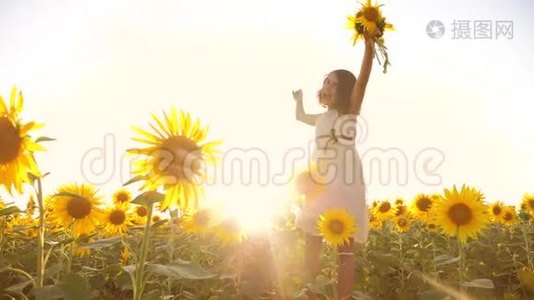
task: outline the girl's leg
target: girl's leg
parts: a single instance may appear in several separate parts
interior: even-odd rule
[[[338,268],[338,282],[337,289],[338,299],[351,299],[355,277],[355,258],[354,254],[355,246],[353,239],[350,239],[349,243],[343,245],[338,247],[338,257],[339,261]]]
[[[305,268],[308,282],[314,281],[320,270],[320,254],[322,246],[322,237],[311,235],[306,233],[304,234],[305,246]],[[318,298],[316,294],[308,291],[308,299],[313,300]]]

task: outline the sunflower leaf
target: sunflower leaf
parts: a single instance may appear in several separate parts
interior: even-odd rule
[[[0,210],[0,217],[22,212],[17,206],[13,206]]]
[[[98,240],[93,242],[85,243],[80,243],[79,248],[92,249],[104,248],[109,247],[117,243],[122,241],[124,239],[121,237],[110,237],[112,238],[107,238]]]
[[[146,177],[143,175],[138,175],[134,177],[130,179],[130,180],[123,184],[123,186],[126,186],[141,180],[144,180]]]
[[[179,278],[191,279],[196,280],[213,278],[215,275],[206,270],[199,265],[192,262],[181,260],[176,261],[165,265],[157,264],[149,264],[146,269],[150,272],[170,277]]]
[[[38,137],[35,141],[36,143],[50,141],[55,141],[56,139],[44,136],[40,136],[42,137]]]
[[[476,279],[469,282],[462,282],[461,285],[466,287],[483,288],[487,289],[491,289],[495,288],[492,280],[490,279]]]
[[[434,267],[435,266],[440,266],[453,263],[458,261],[461,258],[459,257],[454,257],[447,255],[441,255],[437,257],[433,260]]]
[[[148,191],[150,192],[145,192],[137,196],[131,203],[136,204],[148,206],[161,201],[166,197],[162,194],[158,192],[152,191]]]

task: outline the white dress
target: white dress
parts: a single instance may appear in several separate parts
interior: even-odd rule
[[[324,188],[315,198],[310,200],[302,209],[297,218],[297,227],[312,235],[318,235],[317,221],[323,212],[332,208],[344,209],[356,219],[356,231],[353,236],[356,243],[367,243],[369,227],[368,207],[366,197],[366,190],[360,157],[355,147],[356,133],[356,115],[350,114],[339,116],[337,110],[333,109],[317,116],[315,123],[316,129],[315,139],[317,144],[311,159],[322,165],[320,169],[326,180]]]

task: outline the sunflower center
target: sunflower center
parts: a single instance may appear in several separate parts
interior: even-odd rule
[[[420,211],[427,212],[430,208],[432,203],[430,199],[425,197],[426,198],[422,198],[417,201],[417,207]]]
[[[391,204],[389,202],[385,202],[380,205],[379,210],[382,213],[387,213],[391,208]]]
[[[374,7],[369,7],[365,9],[363,13],[366,20],[370,21],[371,22],[376,22],[378,21],[379,11]]]
[[[128,196],[126,193],[119,193],[116,197],[117,201],[122,203],[127,202],[129,197]]]
[[[512,214],[508,212],[507,212],[503,215],[503,219],[506,221],[508,221],[512,220]]]
[[[109,220],[112,224],[117,225],[121,225],[125,222],[126,218],[126,215],[124,211],[120,210],[116,210],[112,212],[111,212],[109,216]]]
[[[67,211],[70,216],[76,219],[81,219],[89,215],[91,211],[92,206],[90,201],[84,198],[80,197],[75,197],[77,198],[71,198],[68,203],[67,206]]]
[[[142,206],[139,206],[136,208],[136,212],[139,217],[144,217],[148,215],[148,211],[146,207]]]
[[[7,117],[0,117],[0,145],[2,145],[0,148],[0,164],[5,164],[10,162],[17,158],[22,143],[22,139],[19,135],[19,131],[11,122]]]
[[[345,225],[342,221],[338,220],[331,220],[328,224],[328,228],[331,233],[339,235],[340,234],[344,232]]]
[[[156,163],[155,170],[165,176],[171,176],[177,180],[186,179],[191,179],[192,175],[201,173],[200,172],[202,157],[199,146],[192,140],[184,136],[172,136],[162,143],[156,156]]]
[[[473,219],[473,214],[469,206],[464,203],[456,203],[449,208],[448,214],[450,218],[455,224],[459,226],[467,224]]]
[[[532,210],[534,210],[534,199],[529,199],[528,202],[529,208]]]
[[[403,227],[405,227],[407,225],[407,221],[404,219],[399,219],[397,222],[398,226]]]
[[[503,209],[499,206],[494,206],[492,210],[493,214],[497,216],[501,214],[502,210]]]
[[[427,226],[428,228],[432,230],[436,229],[436,225],[432,223],[429,223]]]

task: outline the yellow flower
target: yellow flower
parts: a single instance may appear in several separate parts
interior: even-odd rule
[[[50,215],[51,219],[57,224],[67,230],[72,226],[72,233],[74,237],[78,237],[83,234],[88,234],[93,232],[102,221],[104,215],[102,210],[99,206],[101,203],[101,197],[97,196],[93,186],[85,185],[68,184],[60,186],[56,195],[50,201],[49,205],[51,210]]]
[[[357,40],[363,39],[363,33],[366,31],[372,33],[378,31],[378,37],[382,37],[385,30],[395,30],[394,26],[386,22],[386,18],[382,14],[379,3],[372,5],[371,0],[367,0],[365,4],[362,4],[362,8],[354,15],[350,15],[346,18],[348,19],[347,24],[348,29],[354,30],[353,40],[353,44],[356,44]]]
[[[514,206],[505,206],[501,215],[499,221],[505,225],[509,226],[513,225],[518,222],[517,221],[517,213]]]
[[[397,197],[399,198],[396,198],[395,203],[394,201],[395,206],[403,206],[405,204],[405,200],[401,197]]]
[[[193,213],[189,213],[184,216],[182,222],[182,226],[184,230],[189,233],[201,234],[209,232],[218,222],[217,214],[213,209],[207,208],[203,208]]]
[[[459,192],[455,185],[452,190],[445,189],[443,200],[436,203],[435,211],[434,209],[437,224],[446,235],[458,237],[461,243],[465,243],[469,237],[476,238],[481,231],[489,222],[488,209],[486,205],[480,200],[480,194],[473,189],[463,186]]]
[[[430,196],[426,194],[421,193],[421,194],[416,195],[411,204],[411,212],[420,220],[424,222],[428,222],[431,215],[431,210],[434,203],[437,197]]]
[[[152,191],[162,187],[166,190],[165,197],[160,207],[163,212],[167,208],[177,206],[184,211],[197,209],[199,200],[203,191],[198,183],[204,180],[206,175],[202,171],[202,163],[215,163],[218,152],[216,148],[220,141],[207,142],[202,144],[206,137],[208,128],[202,128],[199,120],[193,121],[189,114],[180,111],[179,116],[173,107],[168,115],[164,113],[165,123],[156,116],[151,115],[156,125],[149,124],[153,131],[152,133],[136,127],[132,128],[141,136],[132,140],[148,145],[146,148],[136,149],[129,149],[128,152],[144,157],[134,163],[133,173],[143,178],[145,182],[141,189]]]
[[[492,221],[498,222],[502,217],[503,209],[504,209],[504,205],[502,201],[498,201],[490,205],[488,211]]]
[[[36,176],[41,176],[37,165],[33,156],[33,152],[45,150],[36,141],[32,140],[28,134],[32,130],[42,128],[42,125],[32,122],[26,123],[22,123],[19,115],[23,108],[23,94],[14,87],[12,90],[9,109],[6,105],[2,97],[0,96],[0,185],[5,187],[10,194],[13,187],[17,192],[22,193],[22,184],[30,182],[29,172]]]
[[[522,211],[523,210],[527,212],[532,216],[530,217],[534,217],[534,194],[526,193],[523,196],[521,204]]]
[[[383,200],[385,201],[380,201],[374,210],[374,213],[379,220],[384,221],[388,220],[394,216],[395,216],[396,212],[397,212],[398,208],[393,206],[388,200]]]
[[[129,203],[132,199],[131,193],[128,190],[124,189],[120,189],[116,191],[115,192],[112,197],[113,203],[114,204]]]
[[[121,235],[126,232],[131,225],[132,226],[130,213],[128,209],[128,202],[124,202],[122,203],[116,204],[108,208],[105,213],[104,226],[104,233],[110,236],[117,235]]]
[[[411,217],[411,214],[406,205],[397,205],[396,208],[395,217],[399,217],[404,216]]]
[[[330,243],[336,246],[339,246],[348,243],[353,234],[356,230],[355,225],[355,221],[354,217],[349,214],[345,209],[339,209],[335,208],[326,211],[321,215],[318,221],[318,225],[319,231],[324,238]]]
[[[394,223],[397,231],[401,233],[402,233],[406,232],[410,228],[412,221],[410,217],[403,215],[404,216],[397,217],[394,219]]]
[[[141,205],[136,205],[138,206],[135,206],[133,210],[134,210],[133,219],[133,223],[137,225],[142,225],[146,223],[148,214],[148,210],[145,206]]]
[[[305,205],[307,202],[311,201],[319,196],[325,189],[326,180],[319,170],[319,165],[315,161],[311,161],[306,169],[300,172],[294,177],[293,182],[294,189],[301,203]]]
[[[370,218],[369,223],[372,228],[377,228],[377,229],[381,227],[382,225],[383,224],[381,220],[377,218],[373,211],[371,211],[369,212]]]
[[[246,236],[244,230],[240,228],[239,224],[235,220],[231,219],[227,219],[215,227],[213,230],[214,235],[224,244],[226,245],[235,243],[239,243],[244,240]]]

